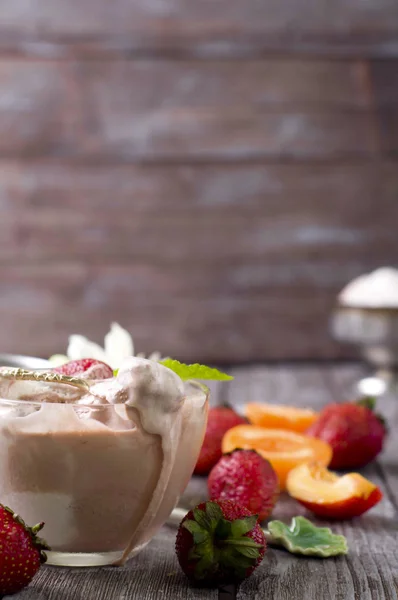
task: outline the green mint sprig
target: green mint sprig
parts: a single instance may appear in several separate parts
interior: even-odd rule
[[[203,365],[197,363],[193,364],[185,364],[173,359],[167,358],[159,362],[159,363],[175,372],[182,380],[197,379],[223,381],[230,381],[234,379],[233,377],[214,368]]]

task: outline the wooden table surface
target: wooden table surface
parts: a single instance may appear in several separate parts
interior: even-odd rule
[[[368,514],[354,521],[334,524],[332,529],[347,536],[350,551],[347,557],[326,560],[299,558],[281,550],[269,549],[261,566],[236,592],[238,600],[382,600],[398,600],[398,444],[395,429],[398,425],[398,397],[390,395],[380,399],[378,408],[387,417],[390,435],[383,454],[379,460],[364,470],[364,474],[380,486],[384,494],[383,501]],[[174,554],[175,529],[165,526],[148,546],[134,559],[122,568],[72,569],[45,566],[28,588],[12,598],[16,600],[131,600],[224,600],[235,597],[235,590],[204,590],[191,588],[180,570]],[[330,401],[349,398],[354,385],[364,372],[359,365],[345,365],[299,366],[279,365],[234,368],[235,382],[213,386],[213,402],[223,399],[237,406],[248,400],[265,400],[273,402],[312,406],[318,408]],[[274,518],[288,520],[296,514],[306,514],[305,510],[288,497],[282,497],[274,511]],[[196,479],[191,482],[183,500],[187,507],[200,500],[205,493],[206,486],[204,480]]]

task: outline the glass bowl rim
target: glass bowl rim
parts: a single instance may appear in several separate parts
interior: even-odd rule
[[[109,409],[113,407],[124,405],[124,403],[110,404],[112,403],[100,404],[94,404],[70,402],[41,402],[33,400],[23,399],[16,399],[4,398],[0,396],[0,406],[4,403],[14,406],[36,406],[40,407],[44,405],[59,406],[68,406],[74,408],[87,408],[99,410]],[[210,394],[210,389],[203,382],[196,380],[184,380],[184,389],[189,386],[198,388],[195,393],[202,392],[204,396],[204,403],[208,402]],[[194,395],[185,389],[183,400],[189,396]],[[37,369],[37,371],[46,371],[49,369]],[[106,381],[105,378],[101,380],[94,380],[97,382]],[[52,385],[66,385],[61,383],[60,383]]]

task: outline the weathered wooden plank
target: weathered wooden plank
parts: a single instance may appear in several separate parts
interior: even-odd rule
[[[239,209],[226,215],[224,208],[209,214],[193,210],[190,215],[168,215],[160,212],[157,218],[143,214],[134,216],[133,210],[127,214],[109,215],[92,215],[88,213],[64,213],[63,218],[55,210],[39,216],[27,210],[22,216],[15,213],[4,217],[0,225],[0,264],[17,263],[28,259],[28,263],[39,263],[43,261],[75,261],[84,257],[90,263],[124,263],[129,260],[156,266],[160,264],[185,265],[192,264],[220,264],[236,260],[236,284],[243,287],[244,279],[247,286],[260,291],[262,284],[272,281],[282,286],[295,278],[319,283],[332,288],[361,267],[389,260],[395,254],[398,242],[387,228],[388,213],[377,223],[334,225],[342,215],[337,215],[327,223],[330,208],[308,220],[293,214],[289,222],[279,214],[266,216],[266,206],[263,211],[246,212]],[[336,271],[322,273],[317,269],[323,266],[336,267]],[[349,262],[339,267],[335,262],[347,256],[350,251]],[[298,267],[295,275],[285,271],[293,266]],[[375,243],[374,251],[369,257],[369,242]],[[390,219],[398,210],[391,210]],[[355,260],[363,264],[355,267]]]
[[[371,61],[369,64],[369,76],[373,84],[374,96],[374,101],[377,108],[381,111],[386,108],[392,109],[396,107],[398,103],[398,60],[379,61]]]
[[[344,218],[339,222],[349,223],[351,227],[365,227],[385,221],[385,225],[391,222],[387,214],[395,210],[398,190],[398,162],[341,162],[330,164],[256,164],[177,166],[149,166],[129,165],[119,166],[65,164],[46,161],[34,162],[0,161],[0,204],[3,219],[14,212],[16,219],[36,213],[38,218],[52,219],[52,227],[62,218],[65,224],[73,218],[73,214],[88,218],[118,221],[122,215],[131,214],[140,219],[142,212],[154,218],[162,213],[172,216],[205,213],[211,218],[213,213],[220,214],[223,209],[225,218],[233,211],[248,215],[261,210],[272,219],[273,214],[290,215],[282,221],[289,227],[290,219],[309,220],[326,215],[325,224],[333,219],[337,222],[337,213],[344,212]],[[341,229],[334,237],[346,237]],[[329,229],[329,239],[333,239],[333,230]],[[383,210],[374,210],[382,205]],[[284,236],[283,243],[289,242]]]
[[[373,61],[370,65],[369,76],[372,81],[372,85],[374,93],[374,105],[376,110],[377,118],[376,124],[380,137],[380,146],[384,152],[391,154],[397,154],[398,148],[398,61]]]
[[[23,164],[0,162],[0,180],[2,215],[0,223],[0,263],[33,262],[82,259],[89,262],[114,263],[130,260],[153,264],[202,264],[229,263],[233,259],[250,267],[239,271],[237,277],[249,287],[263,283],[282,283],[301,278],[316,282],[318,264],[333,266],[337,260],[343,261],[336,271],[319,271],[318,285],[338,285],[368,263],[388,262],[398,252],[398,243],[393,224],[398,218],[396,195],[398,188],[397,164],[310,166],[284,165],[173,167],[127,167],[109,168],[61,166],[45,163]],[[287,270],[297,264],[297,272],[289,277]]]
[[[66,152],[76,144],[76,131],[78,112],[75,95],[62,69],[56,63],[12,61],[0,61],[0,156],[19,156],[46,155],[59,156]]]
[[[78,146],[71,155],[78,159],[129,162],[146,161],[153,162],[230,161],[269,159],[280,160],[310,159],[315,160],[362,158],[375,156],[378,152],[378,141],[369,115],[364,113],[334,114],[308,111],[304,112],[278,112],[267,114],[261,111],[256,112],[248,108],[217,110],[210,108],[196,109],[184,108],[177,113],[166,108],[148,112],[135,113],[130,110],[128,101],[113,102],[112,94],[106,95],[105,91],[91,97],[87,105],[87,111],[92,130],[87,135],[87,125]]]
[[[205,109],[236,109],[249,106],[253,109],[282,108],[327,109],[333,111],[372,108],[372,94],[369,85],[369,76],[367,64],[361,60],[341,61],[291,57],[268,57],[261,60],[235,61],[152,60],[80,61],[74,65],[72,71],[90,105],[100,96],[102,105],[117,110],[127,110],[132,113],[157,113],[162,110]]]
[[[398,252],[394,223],[398,220],[396,197],[398,178],[396,166],[324,165],[303,172],[298,165],[169,168],[141,167],[96,168],[27,163],[22,168],[14,163],[2,163],[0,174],[2,217],[0,224],[1,301],[4,321],[0,336],[4,349],[46,355],[65,347],[68,334],[80,330],[99,340],[111,320],[118,319],[134,332],[142,349],[148,351],[157,346],[164,353],[195,360],[233,361],[291,357],[320,357],[341,356],[341,349],[331,341],[326,327],[337,291],[352,277],[391,260]]]
[[[46,356],[64,349],[70,333],[82,333],[100,342],[111,321],[117,320],[133,333],[138,350],[148,352],[158,350],[164,354],[191,361],[235,362],[279,357],[338,356],[343,350],[329,338],[326,325],[333,303],[333,296],[328,289],[318,290],[316,294],[310,285],[298,286],[293,282],[282,287],[265,283],[263,292],[251,294],[245,282],[233,284],[234,267],[215,267],[209,280],[209,268],[186,267],[171,269],[161,265],[156,269],[147,266],[89,267],[82,264],[55,264],[45,266],[26,268],[0,267],[0,302],[3,318],[0,339],[4,351]]]
[[[364,67],[359,63],[344,64],[328,62],[300,63],[296,61],[252,61],[243,68],[241,63],[215,63],[125,61],[113,63],[83,63],[78,66],[62,63],[31,61],[4,61],[0,62],[0,82],[5,91],[0,98],[0,157],[60,157],[82,161],[134,162],[139,161],[192,161],[247,160],[269,158],[326,160],[340,158],[373,156],[379,152],[379,142],[371,112],[354,108],[371,106],[371,91]]]
[[[323,561],[306,559],[302,560],[280,551],[270,550],[258,571],[241,586],[238,598],[244,600],[267,597],[271,600],[292,599],[296,600],[329,599],[353,600],[396,599],[398,587],[397,535],[398,531],[397,508],[390,494],[385,480],[379,476],[379,467],[375,464],[364,470],[364,474],[381,486],[385,494],[383,501],[368,514],[352,522],[338,523],[317,522],[331,526],[347,537],[350,549],[349,557]],[[341,368],[285,367],[263,367],[241,368],[234,371],[235,379],[232,385],[228,386],[228,401],[240,409],[245,401],[254,400],[291,404],[319,408],[326,403],[352,396],[352,389],[364,371],[355,365]],[[276,506],[273,517],[287,521],[296,514],[309,514],[294,501],[285,496]],[[397,426],[397,413],[390,426]]]
[[[259,73],[259,62],[242,69],[240,64],[213,70],[207,66],[174,67],[170,75],[162,64],[156,66],[159,73],[163,69],[163,76],[157,76],[153,67],[145,69],[145,64],[125,63],[88,65],[80,69],[86,119],[83,116],[83,127],[90,132],[83,136],[79,148],[79,154],[97,157],[114,157],[120,160],[201,159],[217,160],[222,157],[231,159],[279,156],[292,158],[314,156],[318,159],[343,155],[367,156],[377,151],[377,142],[368,113],[345,113],[331,114],[295,107],[290,110],[277,106],[271,115],[266,112],[266,94],[272,94],[272,80],[268,79],[263,67]],[[366,102],[369,92],[366,88],[364,78],[358,77],[357,81]],[[319,83],[306,85],[307,93],[316,97]],[[293,77],[286,76],[285,80],[298,81]]]
[[[377,3],[364,3],[359,0],[334,3],[333,10],[327,0],[314,4],[309,0],[282,2],[270,0],[265,4],[253,0],[243,3],[238,0],[213,2],[208,0],[197,3],[187,0],[173,0],[166,3],[155,0],[144,3],[133,0],[119,0],[113,3],[111,11],[106,0],[69,1],[66,7],[61,1],[39,0],[33,4],[20,0],[3,0],[0,22],[0,39],[3,52],[17,52],[54,57],[80,54],[91,55],[99,53],[103,55],[155,53],[188,53],[195,56],[224,55],[244,56],[265,51],[299,51],[386,56],[397,55],[398,11],[394,0],[382,0]]]

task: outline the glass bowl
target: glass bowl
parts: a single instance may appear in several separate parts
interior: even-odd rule
[[[205,386],[196,382],[185,383],[185,395],[174,424],[163,438],[144,429],[138,413],[122,404],[90,405],[0,399],[0,477],[1,485],[0,502],[10,507],[31,526],[44,520],[43,537],[51,547],[47,564],[79,567],[121,564],[139,552],[166,521],[187,485],[197,461],[206,428],[209,392]]]

